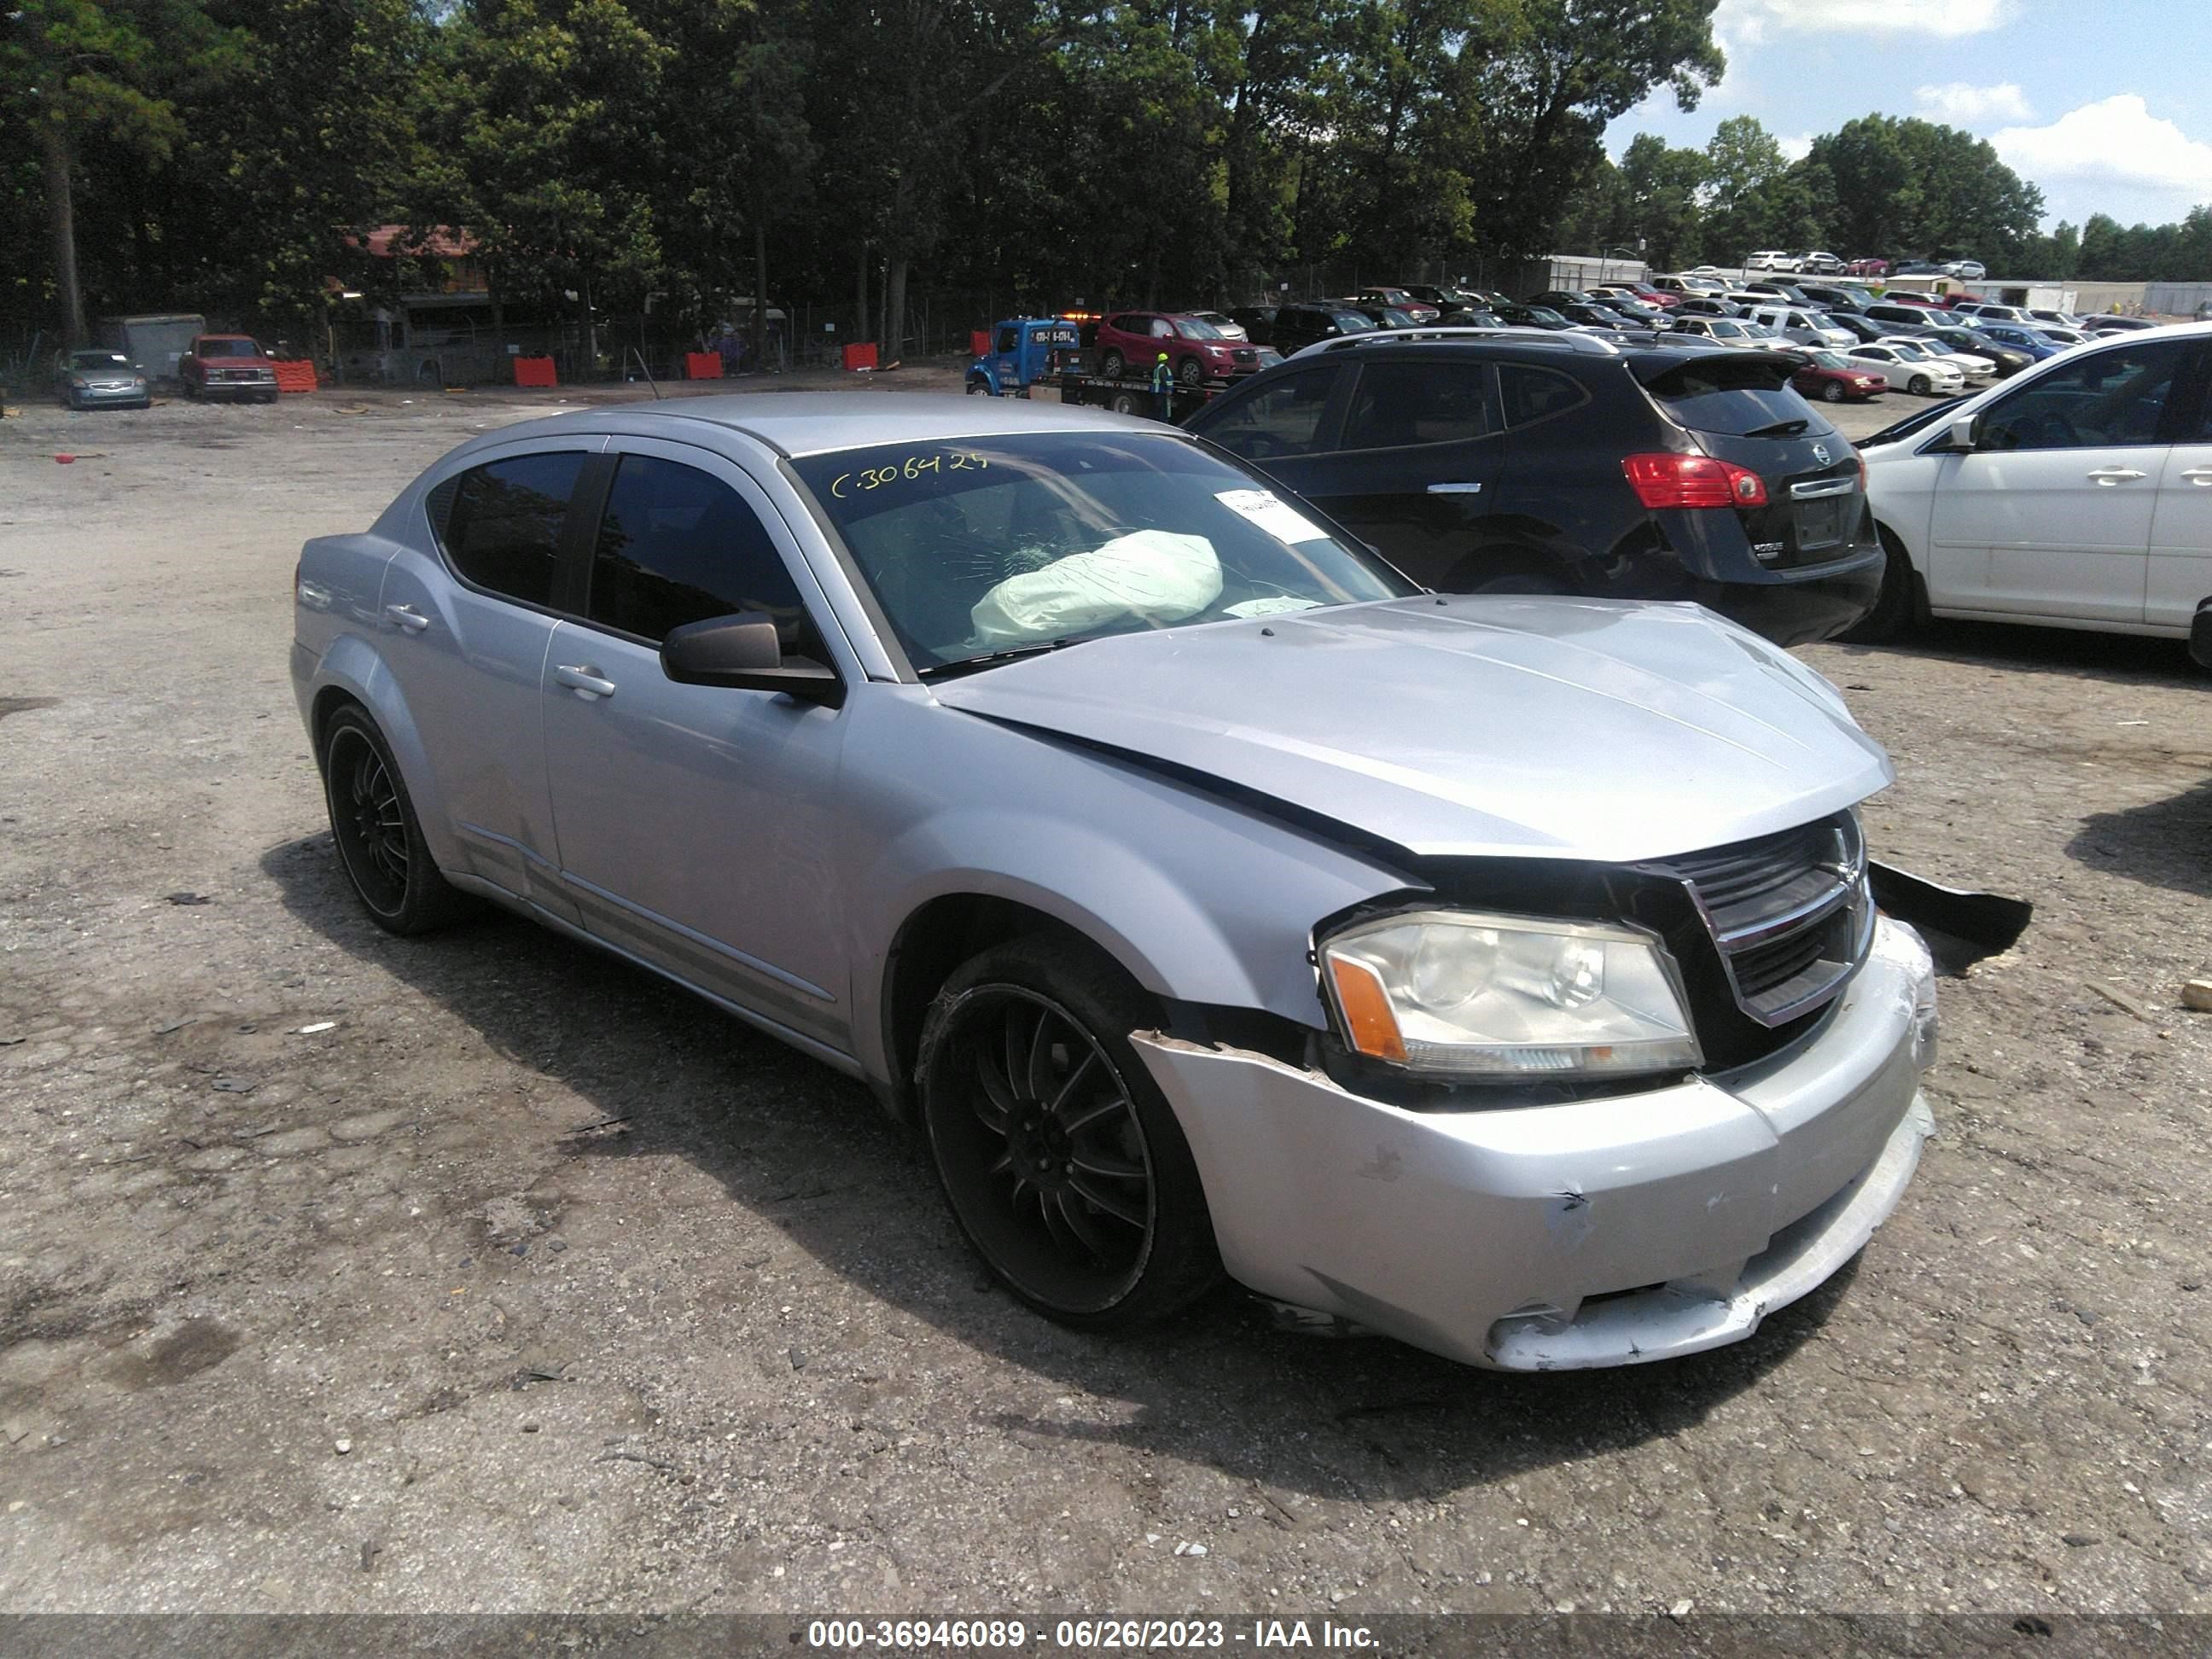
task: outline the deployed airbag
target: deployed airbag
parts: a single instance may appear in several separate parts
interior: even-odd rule
[[[1012,575],[994,585],[972,608],[976,641],[989,647],[1066,638],[1133,614],[1164,622],[1180,622],[1203,611],[1218,598],[1224,584],[1220,565],[1211,543],[1204,537],[1147,530],[1124,534],[1091,551],[1068,556],[1037,570]]]

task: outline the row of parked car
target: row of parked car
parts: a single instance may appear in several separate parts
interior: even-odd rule
[[[261,346],[249,336],[207,334],[195,337],[177,362],[176,377],[185,398],[276,403],[279,394],[274,363]],[[53,389],[58,400],[72,410],[114,407],[145,409],[152,404],[151,376],[126,353],[103,345],[68,349],[57,355],[53,366]]]
[[[1893,273],[1891,261],[1881,258],[1863,258],[1848,260],[1820,249],[1795,254],[1784,250],[1760,250],[1747,255],[1746,271],[1791,272],[1824,276],[1844,275],[1876,279]],[[1896,264],[1893,275],[1945,275],[1961,280],[1979,281],[1986,278],[1986,269],[1978,259],[1964,258],[1942,263],[1914,261]],[[1718,274],[1718,268],[1709,265],[1696,267],[1699,272]]]

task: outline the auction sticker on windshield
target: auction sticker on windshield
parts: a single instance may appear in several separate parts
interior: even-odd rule
[[[1268,489],[1246,489],[1216,492],[1215,498],[1225,507],[1244,517],[1265,532],[1288,544],[1327,538],[1328,533],[1300,514]]]

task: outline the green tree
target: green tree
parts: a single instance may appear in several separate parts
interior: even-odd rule
[[[1699,193],[1708,179],[1710,163],[1707,155],[1695,149],[1670,147],[1654,135],[1640,134],[1627,146],[1620,165],[1624,222],[1609,229],[1607,241],[1631,245],[1641,241],[1648,261],[1663,269],[1692,262],[1703,238]]]
[[[105,135],[145,166],[166,160],[185,132],[179,103],[235,66],[240,42],[187,0],[17,0],[17,9],[0,19],[0,97],[8,119],[31,130],[40,159],[56,295],[62,309],[64,336],[73,344],[87,337],[76,223],[78,152],[89,136]]]
[[[1963,131],[1918,119],[1869,115],[1814,141],[1807,161],[1825,169],[1833,189],[1832,237],[1858,252],[1921,257],[1976,256],[1986,261],[2016,259],[2034,236],[2043,212],[2042,193],[2000,161],[1990,145]]]
[[[1662,87],[1671,88],[1679,107],[1694,108],[1704,88],[1718,82],[1725,64],[1710,27],[1717,0],[1501,0],[1480,44],[1486,49],[1466,64],[1459,106],[1468,115],[1460,132],[1461,170],[1470,179],[1471,244],[1481,254],[1515,258],[1541,252],[1564,204],[1601,155],[1601,137],[1607,124]]]

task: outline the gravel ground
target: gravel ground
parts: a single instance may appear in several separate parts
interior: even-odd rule
[[[1839,1280],[1736,1348],[1626,1373],[1522,1379],[1473,1373],[1388,1343],[1294,1337],[1227,1296],[1161,1334],[1113,1343],[1059,1332],[988,1290],[946,1218],[915,1147],[854,1086],[658,982],[512,920],[410,943],[375,932],[343,892],[286,675],[290,567],[303,537],[362,526],[418,467],[471,432],[548,407],[497,392],[416,399],[329,391],[273,407],[75,416],[37,405],[0,425],[0,1094],[13,1152],[0,1175],[0,1609],[1037,1611],[2019,1610],[2212,1610],[2208,1111],[2212,1026],[2176,1007],[2179,980],[2212,965],[2205,690],[2174,645],[1954,626],[1904,649],[1808,648],[1896,758],[1899,782],[1869,813],[1879,853],[1928,875],[2033,898],[2038,921],[2019,950],[1944,988],[1945,1059],[1930,1083],[1942,1129],[1899,1214]]]

